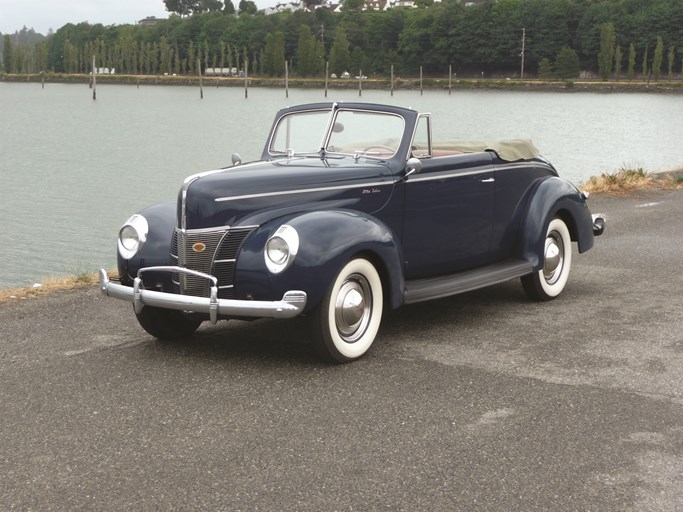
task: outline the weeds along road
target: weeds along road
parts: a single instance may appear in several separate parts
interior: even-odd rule
[[[439,301],[410,306],[387,314],[375,346],[364,360],[344,366],[322,365],[310,354],[302,321],[231,322],[202,327],[190,343],[161,345],[139,329],[129,304],[100,296],[95,288],[0,305],[0,508],[7,510],[333,510],[528,511],[532,510],[671,511],[683,509],[683,277],[683,191],[648,192],[629,199],[591,198],[592,211],[608,214],[608,229],[589,253],[575,257],[568,287],[560,299],[540,305],[527,300],[518,281]]]

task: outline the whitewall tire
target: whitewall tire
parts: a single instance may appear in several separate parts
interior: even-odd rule
[[[316,352],[325,360],[342,363],[349,362],[361,357],[370,349],[379,329],[383,307],[383,293],[381,279],[374,265],[364,258],[357,258],[350,261],[340,270],[321,303],[312,314],[313,344]]]
[[[564,221],[559,218],[554,218],[549,224],[546,234],[543,252],[543,268],[532,274],[522,277],[522,283],[525,291],[532,299],[544,301],[550,300],[558,296],[564,289],[570,273],[572,257],[571,238],[569,231]]]

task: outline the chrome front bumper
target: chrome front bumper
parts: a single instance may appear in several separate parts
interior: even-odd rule
[[[217,298],[218,291],[216,277],[210,275],[180,267],[169,266],[147,267],[139,270],[132,287],[111,282],[104,268],[99,270],[100,289],[103,294],[110,297],[128,301],[133,303],[135,311],[139,314],[145,305],[168,309],[208,314],[211,322],[215,324],[219,317],[289,318],[294,317],[302,313],[307,301],[307,296],[305,292],[296,290],[286,292],[281,301],[259,301],[224,299]],[[142,282],[141,274],[148,271],[164,271],[190,274],[194,276],[207,279],[211,282],[209,298],[177,294],[144,289]]]

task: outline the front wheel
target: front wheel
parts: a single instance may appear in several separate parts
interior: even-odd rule
[[[521,278],[524,289],[528,296],[535,300],[546,301],[557,297],[563,290],[567,282],[571,266],[572,253],[571,246],[571,237],[565,222],[559,218],[554,218],[549,224],[545,240],[543,259],[543,269]]]
[[[194,333],[201,323],[201,320],[196,320],[191,318],[186,314],[180,311],[166,309],[149,306],[144,306],[140,314],[136,314],[139,323],[146,332],[160,340],[165,341],[174,341],[189,337]]]
[[[340,271],[320,304],[312,313],[313,346],[319,356],[328,361],[344,363],[360,358],[368,351],[376,336],[380,325],[383,307],[383,293],[381,279],[374,265],[366,259],[358,258],[350,261]]]

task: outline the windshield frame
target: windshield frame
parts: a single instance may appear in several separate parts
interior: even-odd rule
[[[334,103],[323,108],[312,108],[286,112],[275,121],[272,128],[267,147],[267,153],[270,158],[286,158],[312,156],[324,158],[328,155],[351,156],[357,160],[361,158],[368,158],[378,160],[387,160],[395,158],[400,152],[406,130],[407,120],[399,113],[374,109],[368,109],[353,107],[346,107],[342,104]],[[350,152],[329,150],[330,142],[334,134],[334,129],[338,116],[344,112],[352,112],[393,117],[398,118],[401,122],[399,138],[391,155],[376,155],[357,150]],[[321,141],[316,151],[298,151],[294,148],[288,148],[284,150],[274,149],[273,146],[277,135],[282,126],[282,122],[287,122],[287,118],[314,113],[329,112],[327,124],[322,134]]]

